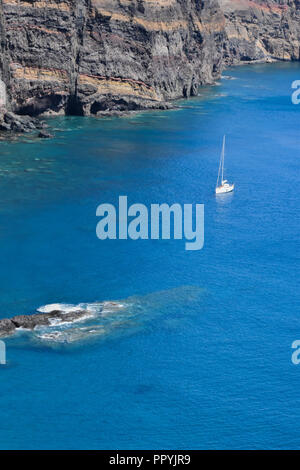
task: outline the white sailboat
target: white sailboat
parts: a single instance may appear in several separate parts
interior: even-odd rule
[[[223,143],[221,156],[219,168],[218,177],[216,188],[216,194],[222,194],[232,192],[234,189],[234,184],[232,184],[228,183],[228,181],[224,179],[224,164],[225,154],[226,136],[224,136],[223,139]]]

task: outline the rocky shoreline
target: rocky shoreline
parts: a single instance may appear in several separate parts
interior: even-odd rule
[[[39,120],[45,116],[75,115],[104,117],[117,116],[148,109],[170,109],[172,100],[197,96],[200,85],[214,84],[226,66],[254,63],[265,63],[282,60],[300,60],[300,13],[299,2],[295,0],[207,0],[201,2],[194,0],[131,0],[127,2],[100,0],[54,0],[48,2],[17,0],[0,0],[0,131],[22,133],[40,130],[39,137],[50,137]]]
[[[12,112],[2,108],[2,112],[0,109],[0,131],[4,132],[25,133],[29,133],[35,131],[39,131],[38,136],[42,138],[43,137],[50,137],[51,135],[44,130],[48,127],[46,123],[38,118],[36,118],[29,116],[24,116],[18,115]]]

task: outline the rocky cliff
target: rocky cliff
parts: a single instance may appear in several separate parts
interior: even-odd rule
[[[215,0],[25,0],[2,0],[1,29],[1,54],[2,78],[6,84],[11,109],[20,114],[38,115],[45,113],[68,113],[82,115],[95,114],[110,109],[131,109],[165,107],[165,100],[196,94],[199,85],[213,81],[220,74],[222,57],[222,46],[224,39],[224,18]]]
[[[281,59],[299,59],[299,12],[300,0],[186,0],[0,0],[0,79],[0,110],[8,109],[21,115],[37,116],[47,114],[58,114],[97,115],[113,110],[121,111],[148,108],[165,108],[168,100],[196,95],[199,85],[212,82],[219,77],[224,63],[236,64],[247,61]],[[10,127],[12,118],[6,118],[6,126]]]
[[[238,64],[246,62],[261,61],[269,62],[276,60],[299,60],[300,56],[300,0],[269,0],[265,1],[259,0],[219,0],[220,5],[224,13],[226,20],[225,26],[226,34],[226,40],[224,44],[224,64]]]

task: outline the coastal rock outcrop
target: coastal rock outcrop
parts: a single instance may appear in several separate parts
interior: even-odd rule
[[[36,129],[42,129],[46,125],[37,118],[29,117],[31,116],[26,116],[18,115],[6,109],[2,109],[0,112],[0,131],[10,131],[14,132],[21,133],[31,132]]]
[[[64,312],[59,310],[55,310],[50,312],[44,313],[39,313],[31,315],[24,315],[16,316],[12,318],[8,319],[0,319],[0,337],[5,337],[14,334],[17,328],[21,328],[31,330],[35,329],[36,327],[49,326],[55,321],[59,323],[72,322],[78,321],[90,316],[90,313],[85,310],[76,310],[68,312]]]
[[[45,330],[43,333],[48,337],[54,335],[63,338],[65,329],[72,333],[74,329],[73,324],[77,322],[84,326],[78,330],[90,330],[84,325],[94,318],[95,324],[91,328],[92,332],[95,327],[98,333],[100,326],[96,324],[104,318],[107,320],[108,316],[112,317],[118,323],[118,319],[117,312],[124,308],[123,304],[115,301],[104,301],[100,302],[88,303],[75,305],[65,304],[55,304],[47,305],[38,309],[37,313],[26,315],[20,315],[4,319],[0,319],[0,337],[7,337],[13,335],[19,329],[32,331],[37,329],[38,333],[40,329]]]
[[[9,319],[1,319],[0,322],[0,337],[4,337],[12,335],[15,331],[16,327],[14,323]]]

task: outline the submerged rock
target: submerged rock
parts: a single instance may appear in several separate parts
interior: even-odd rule
[[[38,135],[38,137],[43,138],[52,138],[55,137],[51,134],[43,130],[41,130]]]

